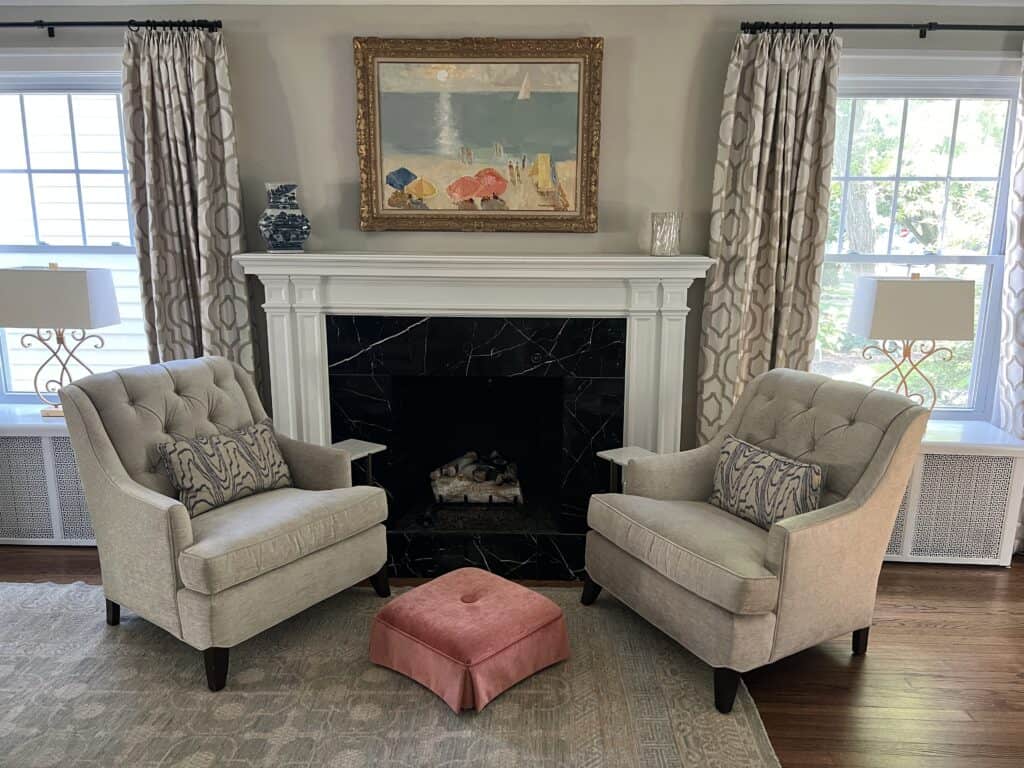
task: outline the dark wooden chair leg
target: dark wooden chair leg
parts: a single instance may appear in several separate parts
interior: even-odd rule
[[[740,673],[727,668],[714,668],[714,689],[715,707],[721,713],[726,714],[731,713],[741,677]]]
[[[852,651],[854,656],[862,656],[866,654],[868,643],[870,627],[866,627],[854,631],[852,637]]]
[[[229,648],[211,647],[203,651],[205,669],[209,690],[215,692],[225,688],[229,663]]]
[[[584,582],[581,597],[581,603],[586,606],[593,604],[599,595],[602,589],[601,585],[597,584],[590,576],[588,572],[584,572]]]
[[[389,597],[391,594],[389,582],[388,566],[386,562],[380,569],[380,570],[370,577],[369,580],[377,595],[381,597]]]
[[[109,626],[117,626],[120,621],[120,605],[108,599],[106,601],[106,621]]]

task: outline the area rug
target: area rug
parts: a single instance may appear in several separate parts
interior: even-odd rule
[[[540,768],[755,767],[779,765],[751,697],[742,685],[732,715],[721,715],[712,708],[712,670],[605,593],[592,607],[581,607],[576,589],[542,589],[567,612],[572,660],[546,670],[501,695],[481,713],[453,714],[437,696],[395,672],[373,666],[367,659],[368,625],[383,601],[368,590],[353,589],[332,598],[232,650],[227,688],[217,694],[206,690],[201,654],[124,609],[120,627],[105,626],[102,589],[80,584],[0,584],[0,764],[20,768],[87,768],[173,766],[179,768],[321,766],[328,768]]]

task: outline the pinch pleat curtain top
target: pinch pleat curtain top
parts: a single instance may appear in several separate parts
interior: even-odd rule
[[[152,362],[221,354],[252,372],[253,352],[246,284],[241,268],[232,262],[232,256],[245,248],[234,117],[231,106],[227,55],[221,33],[190,29],[167,30],[141,29],[126,32],[123,56],[123,102],[126,144],[144,316]]]
[[[1022,69],[1018,93],[1014,147],[1009,183],[1009,203],[1002,301],[1002,322],[1000,364],[996,388],[996,424],[1024,440],[1024,63]],[[1016,533],[1015,551],[1024,551],[1024,517]]]
[[[706,280],[698,380],[698,439],[703,443],[714,437],[747,384],[760,373],[779,366],[807,370],[812,358],[817,328],[821,275],[826,240],[841,40],[831,33],[768,32],[738,35],[727,71],[715,169],[709,254],[715,261]]]

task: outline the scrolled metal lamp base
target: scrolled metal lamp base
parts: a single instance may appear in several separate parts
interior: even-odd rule
[[[926,399],[926,394],[910,391],[909,379],[914,375],[927,386],[931,396],[931,402],[928,408],[933,410],[937,401],[937,391],[933,382],[919,366],[936,354],[942,355],[944,360],[949,361],[953,356],[953,350],[947,347],[938,347],[935,341],[910,339],[906,340],[884,340],[878,345],[869,345],[862,350],[862,357],[867,360],[872,360],[875,353],[881,354],[892,363],[890,367],[874,380],[873,387],[894,373],[898,375],[895,391],[924,406]],[[917,358],[913,356],[917,346]]]
[[[94,334],[88,334],[85,330],[49,329],[37,329],[35,333],[25,333],[21,339],[22,347],[28,349],[34,347],[34,342],[39,342],[50,354],[40,366],[33,379],[36,394],[44,406],[41,410],[41,415],[45,417],[63,417],[64,413],[58,393],[60,388],[73,381],[70,366],[75,363],[88,374],[92,374],[93,370],[78,357],[77,352],[85,342],[92,341],[97,349],[102,348],[105,342],[101,336]],[[56,377],[47,379],[46,371],[52,364],[59,366],[59,372]],[[69,338],[72,344],[66,343]]]

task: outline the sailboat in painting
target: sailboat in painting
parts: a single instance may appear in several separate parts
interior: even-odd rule
[[[526,73],[523,79],[518,95],[518,100],[528,100],[531,95],[531,89],[529,73]]]

